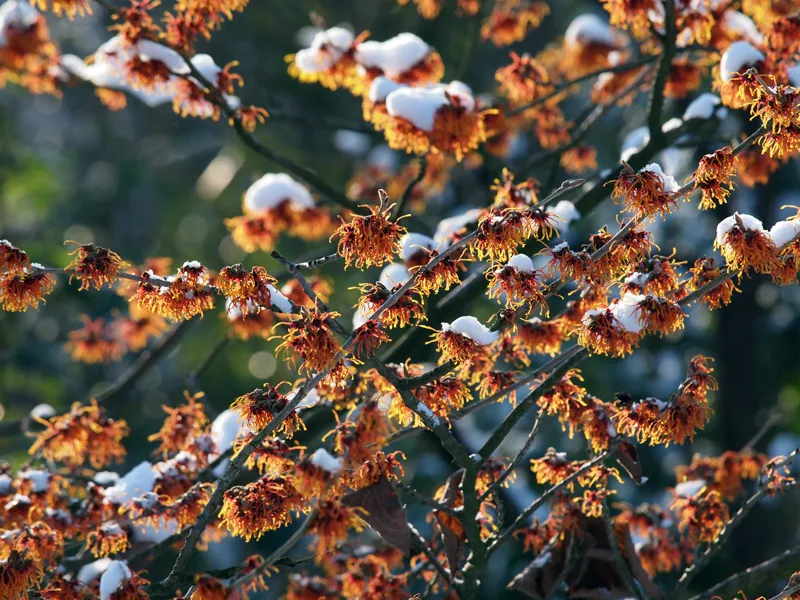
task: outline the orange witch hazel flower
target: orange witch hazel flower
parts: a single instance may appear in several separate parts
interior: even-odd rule
[[[554,448],[550,447],[542,458],[535,459],[531,459],[531,471],[534,473],[537,483],[554,485],[559,483],[577,471],[581,466],[582,462],[568,460],[566,452],[557,452]],[[573,482],[566,485],[571,490],[573,490],[575,483]]]
[[[378,347],[382,344],[391,340],[388,334],[383,330],[378,322],[374,320],[368,320],[353,331],[353,354],[360,359],[364,359],[373,356]]]
[[[481,28],[481,39],[490,40],[498,47],[507,46],[524,39],[529,29],[537,28],[550,12],[549,6],[544,2],[532,2],[528,0],[499,0],[490,16],[486,19]]]
[[[399,5],[403,6],[411,2],[416,5],[419,13],[424,19],[435,19],[440,13],[445,2],[445,0],[397,0]]]
[[[193,76],[184,76],[177,79],[167,79],[173,91],[172,100],[174,112],[183,117],[191,116],[196,118],[218,120],[222,113],[221,107],[226,105],[233,111],[229,119],[229,124],[234,125],[242,107],[238,98],[232,95],[236,87],[243,84],[243,78],[231,70],[239,65],[235,60],[222,67],[216,64],[213,58],[206,54],[195,54],[190,61],[193,68],[203,79],[199,80]],[[178,55],[178,68],[170,71],[180,71],[187,75],[189,69]],[[165,58],[169,59],[172,55],[166,54]]]
[[[560,160],[560,165],[564,168],[566,172],[576,174],[597,169],[597,148],[587,145],[578,145],[565,151]]]
[[[490,271],[487,276],[490,281],[489,296],[496,299],[505,294],[506,305],[511,307],[522,306],[526,307],[529,313],[538,307],[540,313],[548,314],[549,310],[544,290],[545,272],[534,269],[532,260],[526,255],[518,254],[510,258],[506,265],[500,268]]]
[[[86,538],[86,543],[87,547],[95,557],[106,557],[123,552],[130,547],[130,543],[127,533],[116,523],[110,523],[103,524],[100,528],[90,532]]]
[[[159,315],[147,312],[136,303],[129,303],[129,316],[116,318],[112,325],[116,333],[126,349],[133,352],[143,349],[151,339],[158,337],[161,333],[167,329],[167,324],[164,318]]]
[[[727,451],[718,457],[710,457],[697,454],[693,455],[691,464],[687,466],[679,466],[675,468],[676,479],[680,482],[686,482],[702,480],[709,491],[716,490],[728,501],[734,501],[744,490],[744,480],[757,480],[767,460],[767,456],[750,450],[744,450],[740,452]]]
[[[239,422],[257,432],[268,426],[279,413],[290,403],[291,399],[278,391],[276,387],[266,384],[263,388],[258,388],[236,399],[231,406],[239,415]],[[291,437],[297,429],[305,429],[305,425],[297,412],[293,411],[280,425],[276,431],[284,433],[287,437]]]
[[[683,534],[688,543],[694,545],[700,543],[713,543],[721,533],[730,517],[728,506],[721,498],[719,492],[712,491],[705,494],[702,489],[689,496],[692,489],[688,487],[685,492],[678,487],[675,493],[686,493],[688,497],[678,496],[673,502],[670,508],[678,515],[678,528]]]
[[[104,319],[91,320],[87,315],[81,315],[84,327],[69,333],[69,340],[64,346],[74,360],[88,364],[113,362],[121,359],[123,351],[122,342],[116,338],[113,328],[105,324]]]
[[[235,115],[229,119],[229,124],[234,125],[236,117],[238,118],[243,128],[250,133],[254,132],[258,125],[265,123],[266,119],[270,116],[267,110],[262,107],[258,107],[253,105],[239,107],[235,112]]]
[[[678,304],[667,298],[651,295],[643,295],[626,293],[622,295],[615,307],[618,314],[629,329],[633,329],[638,324],[644,331],[665,335],[683,327],[683,323],[686,316]]]
[[[334,90],[343,87],[357,93],[363,90],[364,77],[355,58],[355,53],[358,45],[367,34],[363,34],[357,38],[348,30],[341,27],[333,27],[316,33],[309,48],[303,49],[293,55],[286,56],[286,60],[290,63],[289,74],[305,83],[319,83],[329,89]]]
[[[328,323],[328,319],[338,317],[340,313],[328,313],[303,309],[300,314],[295,316],[289,321],[277,324],[276,327],[285,325],[289,330],[282,336],[272,337],[282,337],[283,341],[277,348],[275,352],[288,354],[288,361],[294,367],[299,359],[303,360],[298,369],[302,373],[311,376],[321,372],[334,370],[338,373],[330,373],[329,378],[335,381],[337,376],[342,375],[336,367],[341,346],[334,336]]]
[[[303,185],[284,173],[268,173],[257,180],[248,188],[243,197],[242,204],[243,215],[227,219],[225,223],[236,245],[248,252],[260,250],[267,252],[272,250],[281,232],[286,231],[293,235],[311,240],[320,238],[330,231],[330,217],[327,211],[317,206],[312,195]]]
[[[251,271],[247,271],[240,263],[232,266],[224,267],[220,272],[216,280],[216,284],[219,289],[230,301],[227,307],[228,311],[236,307],[245,318],[253,306],[257,310],[270,307],[272,303],[272,294],[275,290],[276,279],[268,274],[264,268],[259,266],[253,267]]]
[[[42,561],[27,549],[20,550],[12,549],[6,558],[0,562],[0,583],[2,587],[3,598],[28,598],[28,591],[37,588],[36,584],[41,580],[44,574]]]
[[[149,270],[142,273],[140,282],[135,295],[131,297],[131,301],[136,300],[141,307],[150,312],[175,320],[189,319],[195,316],[203,314],[214,307],[214,294],[209,285],[209,272],[199,261],[188,261],[179,269],[176,276],[169,276],[161,281]]]
[[[191,441],[204,433],[208,421],[203,404],[199,401],[206,395],[202,391],[194,395],[190,395],[188,391],[184,391],[185,403],[174,408],[165,405],[161,405],[167,416],[159,432],[148,437],[148,441],[159,441],[159,447],[157,451],[165,458],[186,449]]]
[[[663,15],[663,7],[658,0],[602,0],[603,5],[610,16],[610,24],[623,29],[629,29],[637,36],[641,35],[649,29],[651,25],[653,15]],[[661,9],[659,13],[659,6]]]
[[[517,103],[528,103],[540,96],[547,95],[552,89],[547,69],[527,53],[520,55],[512,51],[510,54],[512,63],[497,70],[495,77],[500,85],[499,89],[500,93],[511,101]]]
[[[776,263],[777,255],[777,247],[768,232],[764,230],[761,221],[750,215],[737,213],[721,221],[717,226],[714,247],[718,249],[726,260],[728,269],[746,272],[752,269],[759,273],[768,273]]]
[[[229,337],[236,337],[243,340],[249,339],[252,337],[259,337],[268,340],[272,336],[272,332],[274,321],[273,313],[269,310],[259,310],[254,307],[249,307],[247,312],[243,313],[229,301],[227,301],[225,314],[220,316],[226,319],[227,324],[229,328],[228,333]]]
[[[624,435],[635,437],[641,442],[648,442],[652,445],[676,443],[682,445],[687,438],[693,441],[696,430],[702,430],[713,412],[708,405],[707,392],[717,389],[717,382],[711,374],[714,369],[708,364],[709,358],[699,355],[690,362],[686,378],[674,395],[666,402],[650,397],[635,403],[629,394],[617,394],[616,429]]]
[[[732,178],[736,171],[736,157],[729,146],[710,154],[705,155],[701,160],[694,174],[695,190],[700,189],[702,194],[699,206],[700,210],[712,209],[719,205],[726,203],[731,191],[734,186]]]
[[[363,528],[363,521],[358,515],[358,509],[348,507],[336,500],[325,500],[318,505],[315,515],[308,529],[309,533],[315,536],[311,547],[315,551],[318,563],[322,561],[328,554],[335,551],[339,542],[347,538],[348,530],[353,529],[360,532]]]
[[[89,0],[35,0],[33,3],[42,11],[51,10],[57,16],[66,15],[71,19],[78,15],[83,16],[87,14],[92,14],[91,6]]]
[[[37,263],[32,263],[29,268],[24,268],[17,272],[11,271],[0,274],[0,309],[11,312],[23,312],[30,308],[38,308],[39,302],[45,302],[44,297],[52,292],[56,283],[55,278],[51,274],[44,271],[44,267]]]
[[[547,228],[548,220],[544,221],[545,229],[537,229],[531,217],[532,212],[513,209],[500,210],[495,208],[481,217],[478,223],[476,239],[470,244],[469,249],[473,256],[482,261],[486,257],[494,261],[502,261],[506,262],[515,255],[518,247],[536,232],[540,233],[540,237],[549,237],[549,231],[552,227]],[[551,214],[545,213],[546,218],[557,219]]]
[[[246,468],[257,469],[260,474],[280,474],[289,471],[296,462],[295,457],[302,455],[305,448],[301,446],[291,446],[279,437],[268,437],[254,450],[245,463]],[[238,436],[234,442],[234,455],[238,454],[246,446],[251,442],[255,434],[251,433],[243,433]]]
[[[537,317],[526,320],[522,320],[517,323],[517,334],[514,340],[515,346],[521,347],[529,354],[545,354],[555,356],[560,351],[565,334],[565,324],[563,320],[555,319],[544,321]]]
[[[421,302],[420,293],[413,288],[401,295],[397,301],[382,312],[379,318],[381,326],[389,329],[406,326],[412,323],[418,323],[425,319],[425,311]],[[399,290],[403,284],[399,283],[388,289],[381,281],[375,284],[360,284],[358,288],[362,294],[357,305],[361,314],[366,318],[370,317],[374,312],[384,305],[394,292]],[[367,334],[366,329],[361,335]]]
[[[230,488],[224,495],[222,507],[219,514],[222,523],[233,536],[240,537],[247,541],[260,539],[263,534],[286,525],[292,521],[291,512],[299,513],[304,511],[303,504],[304,500],[289,480],[281,476],[266,476],[250,484]]]
[[[391,212],[394,205],[388,205],[386,195],[381,195],[381,206],[367,207],[371,213],[365,216],[354,215],[350,222],[342,221],[340,226],[330,238],[339,238],[337,249],[339,255],[343,257],[347,266],[353,265],[359,269],[375,266],[381,266],[391,261],[392,257],[399,253],[402,245],[401,239],[407,232],[406,228],[391,220]]]
[[[9,274],[14,274],[24,272],[30,269],[30,260],[26,252],[16,247],[6,240],[0,240],[0,273]]]
[[[499,338],[499,333],[491,331],[473,316],[461,316],[451,323],[442,323],[441,331],[434,330],[433,339],[430,343],[436,343],[442,359],[446,361],[451,360],[457,363],[462,363],[470,360],[482,354],[485,347],[495,343]]]
[[[385,138],[391,148],[422,155],[430,152],[455,155],[456,160],[461,161],[470,151],[475,150],[486,140],[487,133],[484,121],[484,112],[479,112],[476,101],[469,87],[457,80],[446,85],[440,84],[428,87],[413,87],[401,86],[376,99],[384,101],[388,117],[383,122]]]
[[[710,257],[701,257],[696,260],[694,266],[690,269],[691,277],[688,283],[688,287],[692,292],[700,289],[705,285],[713,281],[723,274],[724,270],[716,265],[716,261]],[[706,305],[711,310],[718,309],[730,303],[734,291],[739,291],[731,279],[717,286],[700,297],[699,302]]]
[[[106,284],[110,286],[118,279],[120,270],[131,265],[122,260],[119,255],[108,249],[90,244],[81,245],[76,242],[68,240],[65,244],[70,243],[79,244],[78,248],[70,254],[78,254],[64,270],[73,271],[70,277],[70,282],[76,277],[81,283],[79,290],[85,290],[93,287],[99,290]]]
[[[642,325],[636,317],[629,315],[625,307],[617,304],[611,307],[587,310],[582,318],[582,326],[578,331],[578,343],[596,353],[617,357],[622,357],[631,353],[641,337]]]
[[[97,405],[96,400],[88,405],[83,406],[76,402],[69,413],[47,419],[33,417],[47,428],[39,434],[28,452],[33,455],[40,454],[49,460],[61,462],[70,467],[78,467],[88,459],[93,467],[99,469],[115,461],[119,462],[124,458],[126,453],[121,441],[129,432],[125,420],[115,420],[106,416],[104,410]]]
[[[494,197],[493,208],[499,209],[510,208],[527,208],[538,202],[537,193],[539,182],[532,178],[526,180],[515,184],[515,175],[510,171],[504,167],[500,178],[495,179],[490,189],[494,192]]]
[[[638,217],[653,220],[657,214],[663,219],[678,206],[676,193],[679,187],[674,178],[665,174],[658,164],[652,162],[637,173],[629,165],[625,164],[619,178],[616,181],[611,197],[616,202],[621,199],[626,210],[632,212]]]

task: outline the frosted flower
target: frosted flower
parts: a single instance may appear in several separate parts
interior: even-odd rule
[[[326,210],[317,206],[310,192],[301,184],[285,173],[270,173],[264,175],[251,185],[245,193],[242,202],[242,216],[230,218],[225,221],[235,243],[246,251],[251,252],[258,250],[271,251],[280,233],[285,230],[304,239],[318,239],[330,230],[330,216]]]
[[[316,33],[309,47],[286,57],[290,75],[305,83],[319,83],[328,89],[335,90],[342,87],[360,95],[368,83],[354,56],[362,36],[355,38],[352,32],[342,27],[334,27]]]
[[[589,72],[609,65],[610,55],[620,48],[620,41],[610,24],[595,14],[587,13],[578,16],[571,22],[566,31],[564,39],[567,52],[565,56],[566,61],[580,72]]]
[[[379,73],[389,79],[401,83],[416,86],[426,83],[436,83],[441,80],[444,73],[444,67],[441,57],[426,43],[417,36],[411,33],[402,33],[383,42],[371,41],[362,42],[356,49],[354,57],[357,63],[369,72]]]
[[[446,85],[441,84],[425,88],[401,88],[389,93],[386,99],[386,109],[389,117],[386,121],[384,132],[390,147],[410,153],[425,154],[430,150],[440,153],[453,154],[459,162],[469,152],[476,149],[486,138],[483,113],[476,111],[476,103],[469,88],[461,82],[454,81]]]
[[[663,218],[677,207],[677,193],[679,186],[672,176],[665,174],[658,164],[652,162],[637,173],[627,166],[623,170],[616,182],[611,198],[616,202],[622,200],[625,209],[636,214],[637,218],[645,218],[653,220],[657,214]]]
[[[748,68],[756,66],[765,59],[765,55],[746,41],[740,40],[732,43],[723,54],[720,61],[720,76],[724,84],[725,83],[732,80],[735,74],[745,72]]]
[[[482,353],[485,346],[495,343],[499,338],[499,333],[491,331],[473,316],[461,316],[451,323],[442,323],[440,331],[436,331],[432,337],[441,355],[443,360],[452,360],[460,363],[471,359]]]
[[[510,307],[525,307],[529,313],[537,307],[541,313],[547,314],[549,310],[545,293],[547,289],[544,283],[546,279],[546,272],[534,269],[532,259],[526,255],[518,254],[509,258],[505,266],[495,269],[487,274],[490,284],[488,292],[490,298],[498,298],[505,296],[506,305]]]
[[[725,258],[729,270],[737,270],[746,272],[751,268],[760,273],[767,273],[775,264],[777,253],[776,245],[764,229],[761,221],[747,214],[737,213],[725,219],[717,225],[714,247],[718,249]]]
[[[626,306],[619,308],[604,308],[587,310],[582,318],[582,326],[578,331],[578,343],[593,352],[616,357],[622,357],[631,353],[641,336],[641,324],[632,315],[630,309]]]

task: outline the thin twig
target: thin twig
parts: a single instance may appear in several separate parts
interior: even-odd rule
[[[499,477],[494,481],[480,497],[479,501],[483,502],[511,475],[524,458],[527,453],[530,449],[540,426],[544,411],[540,410],[528,435],[525,442],[512,461]]]
[[[129,368],[114,382],[95,396],[98,403],[106,403],[122,395],[131,387],[148,371],[177,346],[189,329],[198,320],[194,319],[182,321],[173,327],[171,331],[163,337],[155,347],[143,351]]]
[[[214,361],[225,349],[229,344],[231,340],[227,333],[223,333],[217,341],[211,348],[203,360],[187,377],[187,384],[190,389],[197,389],[198,380],[203,373],[207,370]]]
[[[723,529],[717,537],[696,560],[691,563],[683,572],[671,595],[674,598],[680,598],[686,590],[692,579],[704,568],[733,532],[755,506],[767,493],[767,487],[761,483],[760,487],[751,497],[747,499],[733,516],[728,520]],[[781,464],[786,465],[800,452],[796,449],[784,459]],[[792,487],[787,485],[785,489]]]
[[[444,580],[448,586],[453,586],[453,582],[451,574],[444,567],[429,547],[426,540],[416,528],[409,522],[407,523],[408,529],[412,536],[416,539],[420,546],[420,548],[439,575]]]
[[[733,575],[708,589],[688,599],[689,600],[706,600],[715,596],[726,598],[735,594],[740,590],[752,586],[756,586],[761,581],[769,579],[773,575],[782,574],[795,570],[800,564],[798,560],[800,556],[800,544],[788,549],[776,556]]]
[[[487,552],[488,556],[492,554],[504,543],[511,537],[516,530],[522,527],[527,519],[531,515],[551,497],[565,487],[592,468],[606,459],[610,454],[613,448],[610,448],[605,451],[584,464],[575,472],[547,490],[538,498],[521,512],[510,526],[500,534],[494,537],[494,541],[490,545]]]
[[[406,495],[412,498],[417,503],[451,515],[456,516],[459,512],[451,507],[436,501],[428,497],[409,485],[401,481],[395,481],[392,485],[400,490]]]
[[[295,267],[302,270],[308,270],[317,268],[327,264],[342,259],[341,255],[334,253],[333,254],[327,255],[308,261],[295,264]]]
[[[764,436],[766,436],[772,428],[784,419],[784,415],[778,410],[772,410],[765,421],[760,428],[742,448],[739,452],[745,452],[750,450],[756,446]]]
[[[611,519],[610,508],[606,497],[602,497],[603,510],[602,517],[611,550],[620,572],[620,574],[625,584],[638,600],[648,600],[647,597],[636,583],[632,575],[628,565],[621,554],[613,524]]]
[[[233,589],[238,588],[267,570],[281,559],[287,558],[291,550],[304,538],[309,527],[317,514],[315,510],[308,514],[308,515],[294,533],[280,546],[275,550],[266,558],[261,566],[257,568],[237,579],[229,586]]]
[[[392,218],[395,220],[401,216],[402,216],[406,206],[412,195],[413,191],[417,184],[421,182],[425,177],[428,163],[427,160],[427,155],[420,158],[419,167],[419,171],[415,177],[410,181],[408,183],[400,199],[396,204],[392,212]]]
[[[508,112],[509,117],[518,115],[547,101],[557,96],[566,90],[575,85],[607,73],[618,73],[630,71],[647,65],[657,60],[657,56],[648,56],[639,61],[635,62],[627,63],[597,70],[557,84],[552,92],[534,100],[531,102]]]

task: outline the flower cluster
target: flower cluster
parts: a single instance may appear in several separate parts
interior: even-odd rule
[[[45,302],[44,297],[52,292],[55,285],[55,278],[36,263],[31,263],[27,253],[13,245],[6,240],[0,240],[0,309],[7,311],[15,312],[26,311],[29,307],[38,308],[39,302]]]
[[[615,417],[615,427],[622,434],[637,438],[641,442],[648,442],[652,445],[676,443],[683,444],[687,438],[693,441],[696,430],[703,429],[710,418],[711,410],[708,405],[707,392],[717,389],[717,383],[712,374],[714,369],[709,365],[709,358],[699,355],[691,360],[687,372],[687,377],[667,403],[652,397],[635,402],[628,394],[618,394],[616,404],[618,411]]]
[[[323,237],[330,231],[331,219],[327,210],[316,205],[315,200],[305,187],[284,173],[270,173],[263,176],[252,184],[243,195],[242,206],[242,215],[226,219],[225,223],[235,243],[246,252],[269,251],[273,249],[280,234],[285,231],[292,235],[308,240],[314,240]]]
[[[359,269],[374,266],[381,266],[390,261],[400,250],[402,236],[406,233],[406,229],[391,218],[391,212],[394,205],[389,206],[369,207],[369,214],[365,216],[354,215],[350,222],[343,221],[331,238],[338,237],[337,251],[344,259],[348,266],[352,265]]]
[[[653,220],[657,214],[663,219],[671,212],[677,208],[678,193],[678,185],[672,177],[664,173],[658,164],[653,163],[635,173],[627,164],[616,181],[612,194],[612,198],[615,202],[621,199],[626,210],[633,213],[637,218]]]
[[[281,476],[265,476],[253,483],[230,488],[225,494],[220,514],[221,522],[234,536],[241,537],[246,541],[253,539],[259,539],[268,531],[274,530],[291,522],[293,513],[301,513],[305,511],[302,497],[289,479]]]
[[[80,291],[92,287],[99,290],[105,285],[111,286],[117,279],[121,270],[130,265],[122,260],[116,253],[108,249],[90,244],[81,245],[76,242],[72,242],[80,246],[70,254],[78,254],[66,268],[67,271],[72,271],[70,279],[77,278],[80,282]]]
[[[94,468],[100,468],[114,461],[120,462],[125,457],[125,450],[120,441],[129,433],[125,420],[115,420],[107,417],[105,411],[95,401],[85,406],[75,403],[68,414],[52,417],[47,420],[37,417],[46,428],[37,437],[30,449],[31,454],[41,455],[50,460],[62,462],[68,466],[77,467],[88,461]]]
[[[164,278],[157,277],[150,270],[142,272],[139,286],[130,300],[138,302],[139,306],[152,313],[174,320],[190,319],[195,316],[200,315],[214,307],[214,293],[209,285],[209,273],[208,269],[196,261],[185,262],[178,270],[177,275]]]
[[[718,223],[714,244],[726,263],[686,254],[688,246],[659,255],[674,212],[697,190],[703,212],[730,202],[735,184],[762,185],[800,150],[800,19],[791,0],[712,1],[600,0],[607,14],[579,14],[556,40],[534,54],[514,53],[493,68],[495,98],[445,77],[445,63],[435,48],[408,32],[381,42],[313,17],[307,47],[286,58],[291,77],[352,94],[365,121],[389,146],[370,150],[353,131],[337,131],[333,141],[342,152],[362,157],[341,194],[325,175],[296,162],[251,134],[269,113],[236,97],[244,83],[235,60],[222,66],[194,49],[245,8],[249,0],[178,0],[164,11],[157,0],[133,0],[111,13],[113,35],[87,60],[59,53],[37,8],[71,18],[89,12],[88,0],[6,0],[0,7],[0,84],[16,82],[32,92],[59,95],[66,84],[87,83],[108,109],[122,109],[129,94],[150,106],[170,104],[176,114],[215,121],[225,117],[247,146],[293,173],[268,173],[253,181],[226,227],[234,247],[220,246],[220,254],[271,252],[286,234],[307,242],[336,242],[335,253],[290,264],[280,283],[262,266],[225,265],[217,272],[191,260],[174,270],[170,259],[153,258],[134,268],[106,247],[78,243],[66,268],[45,267],[6,240],[0,241],[0,308],[15,312],[39,307],[61,276],[77,279],[79,291],[113,288],[128,302],[129,312],[90,320],[67,334],[66,350],[77,362],[108,363],[145,347],[173,321],[189,320],[215,308],[216,295],[226,299],[217,323],[226,333],[190,378],[192,388],[226,346],[248,338],[298,372],[294,384],[270,382],[238,397],[212,421],[213,404],[199,391],[163,407],[163,423],[149,437],[150,455],[123,474],[99,471],[126,458],[127,424],[109,402],[169,350],[185,323],[102,394],[61,414],[42,404],[17,421],[32,441],[30,461],[18,468],[0,464],[0,598],[146,600],[150,594],[198,600],[236,600],[263,589],[275,564],[296,566],[288,552],[307,535],[315,571],[290,574],[285,599],[406,600],[412,593],[477,595],[486,559],[508,540],[517,538],[535,558],[508,587],[532,597],[553,597],[564,582],[573,596],[663,595],[652,578],[692,564],[699,568],[758,499],[790,492],[797,484],[789,465],[799,452],[773,458],[750,449],[702,455],[677,468],[666,506],[611,504],[624,477],[648,485],[635,443],[662,446],[691,443],[712,417],[710,393],[718,388],[710,358],[695,355],[679,388],[666,401],[621,392],[606,401],[589,392],[595,372],[575,365],[594,354],[626,358],[649,333],[678,338],[693,303],[718,310],[731,302],[737,275],[767,274],[777,286],[797,283],[800,255],[800,212],[766,230],[757,218],[738,212]],[[475,42],[503,47],[522,41],[551,12],[547,4],[532,0],[456,0],[456,15],[470,17]],[[522,513],[548,509],[540,523],[506,518],[503,491],[525,483],[516,471],[548,423],[587,447],[584,459],[550,448],[529,462],[533,481],[549,489]],[[253,556],[223,572],[184,573],[186,559],[231,535],[249,543],[291,524],[298,528],[271,558]],[[406,483],[414,463],[389,445],[427,428],[453,458],[454,469],[431,496]],[[647,125],[630,131],[621,144],[622,168],[613,174],[589,130],[606,113],[639,100],[650,94]],[[317,270],[341,259],[344,268],[383,270],[360,285],[351,334],[340,321],[332,277]],[[671,158],[677,146],[694,146],[716,130],[743,140],[704,155],[683,186],[651,157]],[[505,416],[473,454],[456,420],[508,399]],[[184,540],[173,573],[155,585],[129,567],[169,547],[176,536]],[[572,226],[606,194],[623,206],[616,225]],[[514,458],[494,455],[532,406],[537,413],[531,433]],[[197,188],[228,186],[238,168],[219,156]],[[713,91],[691,100],[682,116],[660,123],[675,106],[663,99],[685,99],[713,73]],[[745,110],[760,128],[749,137],[729,129],[728,110]],[[404,502],[422,505],[434,534],[426,539],[410,522]],[[436,18],[448,4],[442,0],[397,0],[413,4],[424,18]],[[408,351],[422,329],[431,329],[428,351],[389,360]],[[594,109],[573,117],[580,83]],[[587,174],[549,191],[559,172]],[[469,309],[485,288],[494,308]],[[433,208],[454,212],[436,224],[427,222]],[[676,576],[678,597],[691,570]],[[548,161],[553,172],[546,178],[538,168]],[[402,217],[420,227],[407,232]],[[342,206],[339,216],[325,202]]]
[[[264,388],[258,388],[249,393],[239,397],[230,405],[239,415],[240,422],[250,429],[257,432],[270,425],[277,415],[286,409],[291,399],[278,391],[276,387],[265,384]],[[305,425],[297,412],[293,410],[278,426],[277,431],[282,432],[289,437],[298,429],[304,429]]]

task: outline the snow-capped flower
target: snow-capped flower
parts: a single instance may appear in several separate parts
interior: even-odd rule
[[[444,360],[452,360],[456,362],[464,362],[474,357],[482,352],[484,347],[492,344],[499,339],[499,333],[492,331],[485,326],[474,316],[461,316],[451,323],[441,323],[441,331],[434,332],[433,337]]]
[[[417,36],[411,33],[402,33],[383,42],[373,41],[365,41],[357,46],[354,57],[358,64],[368,71],[378,72],[385,77],[394,81],[411,85],[420,85],[426,83],[435,83],[439,81],[444,73],[444,66],[441,57],[430,46]]]
[[[651,163],[636,173],[626,165],[615,184],[612,194],[612,199],[616,202],[621,199],[626,210],[635,213],[637,217],[653,220],[657,214],[663,218],[678,206],[676,191],[680,190],[678,184],[672,176],[665,174],[658,163]]]
[[[714,245],[726,259],[729,270],[739,270],[745,272],[752,268],[757,272],[762,273],[769,272],[776,262],[777,252],[775,243],[764,229],[761,221],[750,215],[737,213],[723,220],[717,225]]]
[[[465,84],[455,81],[446,85],[442,84],[423,88],[403,87],[389,93],[385,100],[388,117],[384,130],[390,147],[411,153],[424,154],[431,149],[437,152],[454,154],[459,161],[470,151],[475,149],[487,138],[482,113],[475,111],[476,103],[471,91]]]

